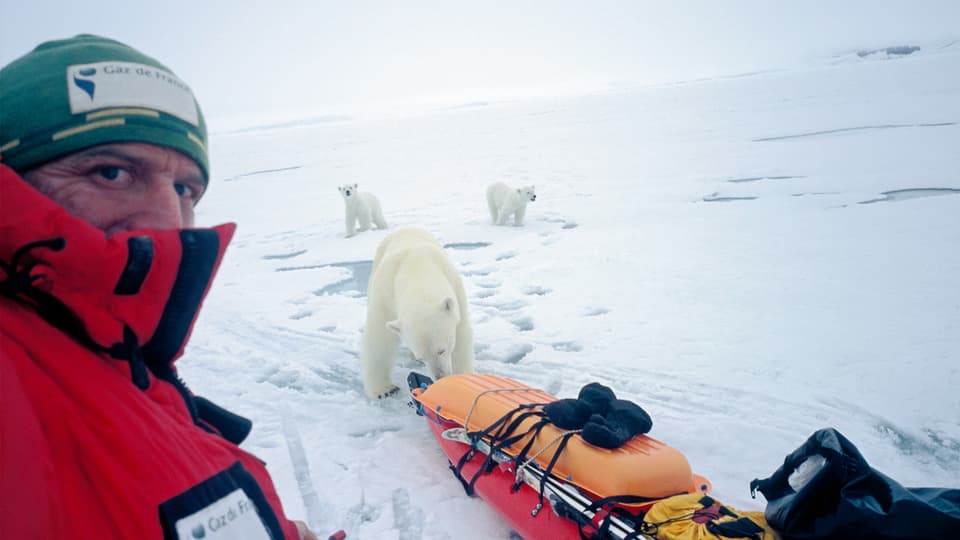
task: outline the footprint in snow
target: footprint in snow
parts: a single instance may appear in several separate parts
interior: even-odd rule
[[[402,428],[398,426],[380,426],[367,429],[363,429],[350,432],[346,435],[353,438],[375,438],[385,433],[390,433],[402,431]]]
[[[518,311],[527,305],[527,303],[519,298],[514,300],[494,302],[484,302],[479,304],[482,306],[492,308],[502,313],[508,313]]]
[[[423,531],[424,515],[423,510],[418,507],[412,505],[408,491],[404,488],[397,488],[391,493],[394,522],[394,528],[398,531],[399,540],[421,540]]]
[[[471,277],[476,276],[480,277],[487,276],[494,272],[494,269],[490,267],[462,270],[460,274],[464,277]]]
[[[380,516],[380,512],[379,508],[373,506],[362,500],[357,504],[347,510],[346,517],[347,522],[353,524],[352,529],[356,529],[359,524],[370,523],[377,521]]]
[[[475,280],[475,284],[479,287],[487,289],[493,289],[502,286],[502,280],[495,278],[484,278]]]
[[[541,221],[549,223],[557,223],[561,224],[561,229],[567,230],[572,229],[578,227],[578,225],[573,219],[562,216],[556,215],[554,216],[548,216],[540,218],[540,222]]]
[[[501,360],[505,363],[510,364],[517,364],[531,352],[534,347],[530,344],[523,343],[513,346]]]
[[[552,292],[552,289],[540,286],[528,286],[523,288],[524,294],[528,295],[532,295],[543,296],[548,294]]]
[[[534,324],[532,319],[528,316],[522,316],[512,319],[511,323],[518,330],[522,332],[530,331],[534,329]]]
[[[564,341],[562,342],[556,342],[551,345],[554,350],[562,352],[580,352],[583,348],[578,342],[574,341]]]
[[[490,242],[484,242],[460,242],[444,244],[443,246],[445,249],[464,250],[473,250],[483,248],[492,245]]]
[[[304,249],[288,253],[274,254],[268,254],[261,257],[262,259],[267,260],[279,260],[290,259],[306,253],[308,251]]]
[[[288,318],[291,320],[301,320],[311,316],[314,314],[314,310],[302,310],[295,313]]]

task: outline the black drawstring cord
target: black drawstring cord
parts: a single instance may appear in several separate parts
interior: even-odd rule
[[[96,350],[102,350],[87,334],[82,322],[76,314],[56,298],[49,294],[34,287],[32,283],[46,276],[42,273],[35,276],[29,276],[37,262],[22,265],[21,260],[28,251],[39,248],[45,248],[55,251],[61,251],[67,245],[63,238],[57,238],[32,242],[23,246],[16,251],[8,264],[0,259],[0,268],[6,273],[6,277],[0,283],[0,294],[31,307],[45,320],[57,327],[89,348]]]
[[[39,248],[46,248],[56,252],[64,249],[66,245],[65,239],[61,237],[31,242],[17,249],[9,263],[0,260],[0,269],[7,275],[0,283],[0,294],[17,301],[27,303],[45,320],[55,327],[59,328],[89,349],[100,352],[106,352],[113,358],[128,361],[130,365],[132,382],[143,391],[149,387],[149,382],[144,355],[133,330],[124,324],[123,341],[108,348],[99,345],[91,338],[80,318],[67,306],[55,297],[35,287],[34,282],[45,277],[45,274],[29,275],[38,262],[21,264],[21,260],[29,251]]]
[[[33,282],[46,276],[44,275],[30,276],[30,272],[37,263],[20,266],[20,261],[27,252],[34,249],[44,247],[56,252],[62,250],[66,244],[63,238],[58,237],[53,239],[32,242],[23,246],[16,251],[9,264],[0,259],[0,268],[6,273],[6,277],[0,284],[0,294],[11,297],[15,296],[32,288]]]
[[[22,264],[22,260],[29,251],[40,248],[46,248],[56,252],[63,250],[67,244],[63,237],[31,242],[17,249],[9,263],[0,259],[0,270],[4,275],[0,279],[0,294],[14,301],[28,306],[52,326],[59,329],[91,351],[106,353],[112,358],[129,362],[132,383],[141,391],[150,387],[150,372],[158,379],[170,383],[182,397],[194,424],[211,433],[215,433],[238,445],[248,435],[251,425],[249,420],[231,413],[204,399],[202,415],[193,395],[175,372],[170,364],[156,358],[169,358],[172,353],[169,348],[159,352],[148,342],[145,347],[140,345],[136,334],[130,326],[124,324],[122,341],[107,348],[97,344],[88,333],[83,322],[74,311],[54,296],[35,287],[33,283],[47,276],[43,274],[29,275],[39,262]],[[150,258],[144,255],[142,243],[128,243],[134,263],[128,262],[124,277],[133,268]],[[123,277],[114,294],[134,294],[139,288],[143,276],[128,279]],[[216,234],[211,232],[205,239],[216,238]],[[134,245],[139,246],[140,252],[134,249]],[[191,274],[181,268],[183,274]],[[148,365],[147,355],[152,359]],[[142,267],[137,272],[145,272]],[[185,241],[185,245],[194,245]]]
[[[128,361],[130,368],[132,381],[139,389],[144,390],[148,388],[150,383],[145,360],[141,348],[138,343],[136,335],[130,327],[125,324],[123,331],[123,342],[112,345],[107,351],[112,358]]]

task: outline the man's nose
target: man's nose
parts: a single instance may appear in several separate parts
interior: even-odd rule
[[[171,182],[156,181],[151,183],[147,189],[132,203],[130,224],[131,230],[142,229],[150,229],[165,230],[179,228],[183,226],[181,199]]]

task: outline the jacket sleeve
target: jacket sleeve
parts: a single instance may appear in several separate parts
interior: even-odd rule
[[[10,355],[16,347],[7,336],[0,333],[0,538],[65,538],[70,536],[59,528],[62,521],[58,519],[58,502],[49,445],[36,415],[26,396],[16,371],[14,359]]]

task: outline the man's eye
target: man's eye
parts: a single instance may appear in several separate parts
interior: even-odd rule
[[[192,197],[195,195],[195,190],[190,186],[180,183],[174,184],[174,187],[176,192],[179,196]]]
[[[121,167],[111,166],[103,166],[98,169],[98,174],[104,179],[113,181],[118,179],[122,171]]]

